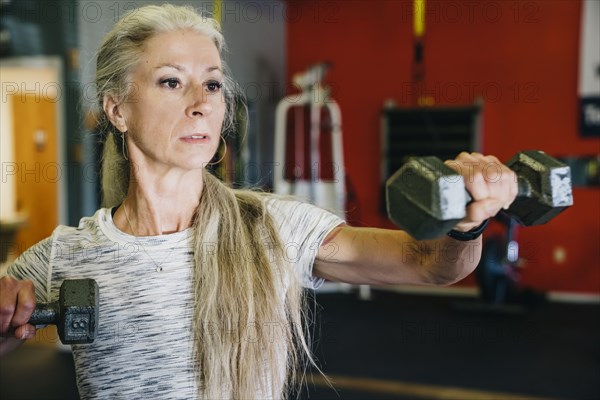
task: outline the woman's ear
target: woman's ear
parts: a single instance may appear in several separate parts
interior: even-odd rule
[[[103,98],[103,109],[107,116],[109,120],[113,125],[117,129],[122,133],[128,131],[125,119],[121,112],[121,104],[113,95],[106,94]]]

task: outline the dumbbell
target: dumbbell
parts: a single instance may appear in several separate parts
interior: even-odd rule
[[[463,176],[435,157],[412,158],[386,181],[386,197],[388,216],[397,225],[418,240],[433,239],[444,235],[466,216],[466,207],[472,199],[465,189]],[[506,165],[516,173],[518,186],[518,195],[506,212],[524,226],[540,225],[545,223],[573,204],[570,167],[541,151],[523,151],[515,155]],[[494,164],[490,164],[488,170],[493,180],[495,176]]]
[[[96,336],[98,323],[99,299],[99,291],[97,283],[92,279],[76,279],[72,280],[64,280],[61,284],[58,301],[47,303],[38,304],[30,318],[28,323],[34,325],[42,325],[51,324],[56,325],[60,339],[63,344],[80,344],[93,342]]]

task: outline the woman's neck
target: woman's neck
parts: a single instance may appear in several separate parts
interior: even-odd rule
[[[114,222],[120,230],[135,236],[153,236],[181,231],[187,229],[192,225],[194,216],[199,202],[203,186],[201,169],[180,173],[172,172],[159,176],[132,170],[127,196],[115,214]]]

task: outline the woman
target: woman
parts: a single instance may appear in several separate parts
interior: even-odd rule
[[[334,215],[310,205],[253,192],[229,189],[205,170],[215,155],[222,136],[233,127],[234,103],[233,85],[220,58],[225,45],[216,23],[188,7],[146,6],[122,18],[105,38],[97,58],[97,85],[106,136],[103,170],[104,206],[92,217],[82,219],[78,228],[59,226],[51,236],[31,248],[9,267],[9,276],[0,279],[0,329],[3,354],[34,335],[36,328],[26,323],[37,302],[56,298],[61,281],[70,278],[93,278],[98,282],[101,295],[99,332],[94,344],[72,346],[81,398],[211,398],[284,398],[312,359],[303,331],[302,287],[316,288],[324,279],[361,284],[451,284],[471,273],[480,256],[480,237],[469,242],[446,238],[435,241],[417,242],[401,231],[349,227]],[[512,202],[517,189],[513,173],[502,165],[502,179],[486,182],[482,167],[498,159],[463,152],[451,165],[463,171],[474,202],[468,207],[468,216],[455,229],[468,232]]]

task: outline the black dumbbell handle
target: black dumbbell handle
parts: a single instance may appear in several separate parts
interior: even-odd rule
[[[517,196],[518,197],[531,197],[532,193],[532,187],[529,181],[525,179],[525,178],[521,176],[517,176],[518,191]]]
[[[52,324],[56,324],[58,317],[59,313],[59,309],[58,302],[53,302],[51,303],[44,303],[36,305],[36,307],[29,320],[28,323],[34,325]]]

